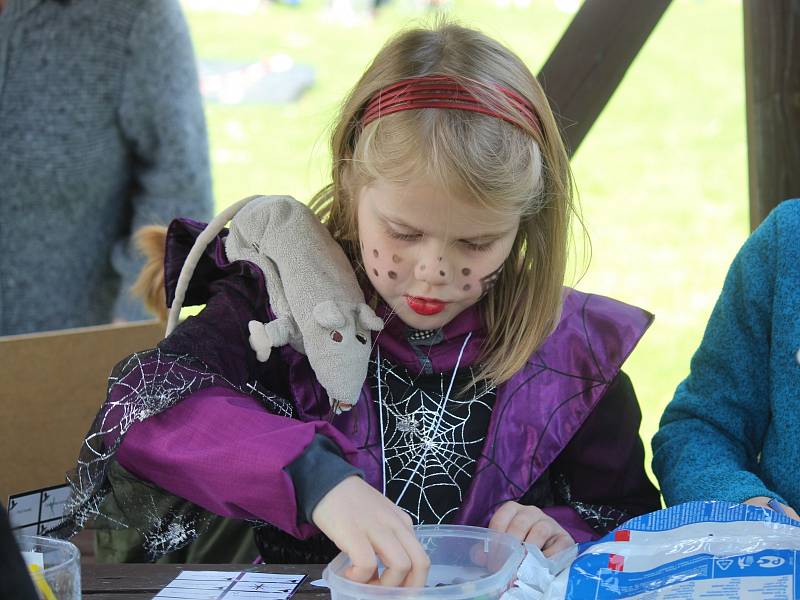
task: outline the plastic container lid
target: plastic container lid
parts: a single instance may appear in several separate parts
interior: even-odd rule
[[[323,577],[330,589],[333,600],[384,600],[388,598],[430,600],[496,600],[511,586],[526,552],[523,544],[514,536],[485,528],[455,525],[423,525],[415,527],[415,534],[432,561],[426,586],[421,588],[386,587],[355,582],[344,577],[343,573],[351,563],[349,557],[341,552],[324,570]]]

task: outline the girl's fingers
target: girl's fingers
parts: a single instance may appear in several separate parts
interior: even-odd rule
[[[526,543],[530,543],[536,545],[539,549],[544,549],[551,537],[561,532],[561,529],[553,522],[548,519],[544,519],[535,523],[530,529],[526,536],[523,538]]]
[[[515,502],[509,501],[499,507],[492,517],[489,523],[489,528],[501,532],[506,532],[509,526],[522,506]],[[474,545],[470,551],[470,556],[473,563],[477,566],[491,566],[490,562],[492,558],[491,553],[486,553],[484,544],[480,543]]]
[[[426,583],[430,566],[430,559],[414,533],[405,529],[400,529],[396,533],[400,542],[403,546],[411,561],[411,568],[401,585],[404,587],[423,587]]]
[[[384,569],[380,576],[380,584],[384,586],[401,586],[412,567],[412,561],[400,540],[393,530],[381,528],[370,532],[369,536],[375,551],[384,565]]]
[[[800,521],[800,517],[796,511],[791,507],[787,506],[785,506],[785,511],[787,515],[793,519]]]
[[[745,504],[747,504],[769,508],[768,504],[771,498],[766,496],[756,496],[744,501]]]
[[[542,514],[540,510],[534,507],[525,507],[516,513],[505,531],[521,540],[525,540],[534,526],[536,522],[542,518]]]
[[[548,558],[558,553],[571,547],[574,543],[574,541],[568,533],[562,532],[550,538],[542,549],[544,556]]]
[[[513,501],[509,501],[502,505],[493,515],[489,523],[489,528],[498,531],[503,532],[507,531],[507,528],[521,506]]]
[[[371,544],[366,536],[356,534],[355,538],[350,543],[345,546],[340,546],[342,550],[346,552],[353,564],[345,570],[345,577],[361,583],[367,583],[372,579],[377,570],[377,558]]]
[[[776,502],[773,498],[765,496],[757,496],[744,501],[745,504],[748,504],[776,510],[770,504],[773,500]],[[782,503],[778,502],[779,505],[789,517],[796,520],[800,520],[800,517],[794,509]]]
[[[485,549],[485,543],[475,543],[470,549],[470,559],[474,565],[481,567],[486,567],[488,563],[488,554]]]
[[[403,510],[400,510],[399,515],[402,525],[406,529],[411,532],[413,532],[413,528],[414,524],[413,520],[409,514]]]

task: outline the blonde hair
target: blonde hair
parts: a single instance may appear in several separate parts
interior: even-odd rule
[[[355,263],[359,261],[355,198],[359,190],[379,178],[401,183],[422,176],[493,211],[520,216],[520,229],[496,284],[480,302],[487,336],[481,352],[479,377],[498,385],[515,375],[550,334],[560,320],[573,196],[573,183],[567,155],[554,118],[541,87],[526,66],[514,53],[478,31],[445,22],[429,28],[416,28],[400,33],[382,48],[344,102],[332,138],[332,182],[315,195],[310,205]],[[361,117],[366,104],[379,90],[402,79],[438,74],[455,79],[505,119],[462,110],[421,109],[403,111],[381,117],[363,128]],[[532,123],[496,87],[506,87],[526,99],[536,112],[538,123]]]

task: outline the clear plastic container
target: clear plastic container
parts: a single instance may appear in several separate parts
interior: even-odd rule
[[[330,589],[332,600],[385,600],[389,598],[428,600],[497,600],[511,586],[526,552],[523,544],[516,538],[510,535],[479,527],[452,525],[423,525],[415,527],[415,533],[431,559],[431,567],[425,588],[386,587],[353,582],[343,576],[344,570],[351,565],[348,555],[341,553],[324,569],[323,578]]]
[[[37,573],[33,575],[34,585],[42,600],[81,600],[80,553],[77,547],[70,542],[46,537],[26,535],[18,535],[16,539],[21,551],[41,553],[43,561],[43,569]]]

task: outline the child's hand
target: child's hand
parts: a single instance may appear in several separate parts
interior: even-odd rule
[[[769,505],[772,498],[763,496],[759,496],[748,499],[743,503],[770,509],[775,510],[775,507]],[[779,502],[776,499],[775,504],[782,508],[787,517],[800,521],[800,517],[796,511],[792,508]]]
[[[575,543],[571,535],[554,520],[537,507],[522,505],[512,501],[505,503],[496,511],[489,524],[489,528],[502,532],[507,532],[527,543],[535,544],[548,557],[568,548]]]
[[[386,586],[425,586],[430,560],[414,534],[411,517],[359,477],[352,476],[345,479],[329,491],[316,506],[311,516],[314,524],[334,542],[340,550],[348,554],[352,562],[345,575],[352,580],[364,583],[379,583]],[[378,580],[377,576],[377,556],[386,567]]]

